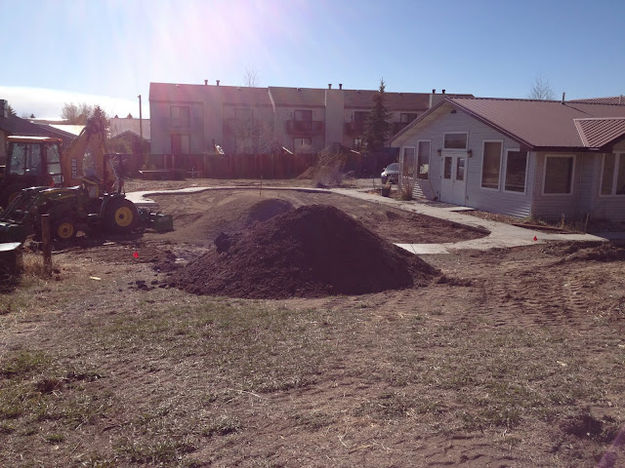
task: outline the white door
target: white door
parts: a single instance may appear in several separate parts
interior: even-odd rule
[[[441,188],[441,201],[448,203],[460,205],[464,205],[466,200],[466,154],[458,155],[449,154],[443,156],[443,162]]]

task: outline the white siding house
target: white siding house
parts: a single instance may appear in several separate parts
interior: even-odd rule
[[[400,148],[401,189],[413,190],[414,195],[472,208],[519,217],[531,217],[551,219],[564,216],[568,219],[589,217],[625,221],[625,105],[578,104],[568,106],[567,102],[468,98],[448,98],[420,117],[393,138],[392,146]]]

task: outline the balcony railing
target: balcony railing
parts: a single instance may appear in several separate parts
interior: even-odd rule
[[[319,134],[323,131],[323,121],[291,120],[287,121],[287,133],[295,135],[305,135],[307,136]]]

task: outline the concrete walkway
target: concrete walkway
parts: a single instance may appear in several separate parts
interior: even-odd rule
[[[401,201],[356,189],[346,189],[342,188],[328,189],[297,187],[263,187],[263,190],[284,190],[317,193],[334,193],[415,213],[433,217],[464,225],[489,230],[490,234],[481,238],[453,243],[427,244],[407,244],[397,243],[398,246],[415,254],[447,254],[459,250],[473,249],[478,250],[488,250],[494,248],[505,248],[531,245],[538,242],[553,241],[588,241],[601,242],[606,241],[610,238],[625,238],[625,233],[615,233],[594,235],[588,234],[569,234],[553,233],[523,228],[504,223],[484,219],[464,214],[462,207],[445,205],[441,203],[410,201]],[[190,187],[182,189],[132,192],[126,193],[126,197],[138,206],[145,207],[155,207],[156,203],[147,197],[153,195],[198,193],[209,190],[259,190],[258,186],[249,187],[241,186],[217,186],[213,187]]]

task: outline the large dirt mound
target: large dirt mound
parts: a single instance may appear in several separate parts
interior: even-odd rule
[[[212,251],[197,259],[171,276],[170,284],[197,294],[211,294],[235,297],[264,298],[311,297],[338,294],[360,294],[427,284],[438,272],[424,261],[398,248],[367,229],[360,223],[336,208],[325,205],[309,205],[280,214],[265,222],[254,224],[250,230],[231,235],[220,252]]]

